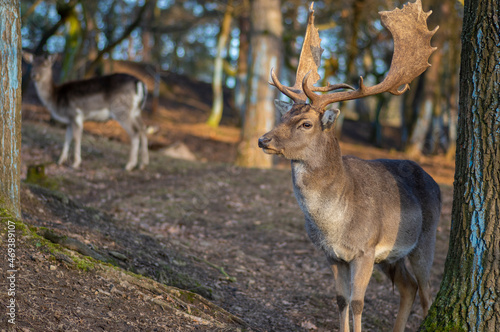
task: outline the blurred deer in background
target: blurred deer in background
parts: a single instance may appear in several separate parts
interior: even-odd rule
[[[130,136],[131,142],[131,149],[128,162],[124,168],[128,171],[132,170],[137,164],[138,160],[139,146],[141,150],[141,156],[140,169],[144,168],[149,163],[148,146],[146,132],[141,116],[141,111],[145,104],[147,93],[146,85],[136,77],[126,74],[116,74],[77,81],[69,82],[58,86],[54,84],[52,69],[56,56],[52,55],[46,56],[35,56],[27,52],[23,52],[23,57],[27,63],[32,64],[31,77],[34,82],[38,95],[45,107],[47,107],[55,120],[67,125],[64,146],[57,164],[61,164],[67,161],[70,144],[73,138],[75,139],[74,160],[72,167],[77,168],[81,165],[81,140],[84,121],[95,121],[104,122],[111,119],[117,120]]]
[[[346,84],[338,84],[321,87],[312,86],[321,78],[317,72],[322,51],[317,30],[314,26],[314,13],[311,5],[307,29],[296,75],[296,84],[292,87],[283,86],[271,70],[272,84],[294,102],[277,101],[276,105],[282,114],[282,123],[259,139],[259,145],[265,153],[280,155],[291,160],[293,185],[296,198],[305,216],[307,233],[314,244],[325,253],[334,274],[340,318],[340,331],[349,331],[349,308],[352,312],[354,331],[361,331],[361,318],[364,305],[364,295],[376,263],[393,282],[400,292],[400,305],[393,331],[404,331],[418,289],[425,316],[431,304],[429,281],[430,272],[433,261],[437,225],[440,217],[441,203],[440,187],[416,162],[405,160],[364,160],[349,156],[342,156],[337,139],[333,132],[334,123],[340,110],[325,110],[328,105],[335,102],[355,99],[386,92],[399,95],[407,90],[411,81],[429,67],[428,58],[435,49],[430,45],[430,41],[437,29],[429,32],[426,20],[430,14],[422,11],[421,1],[417,0],[401,9],[381,13],[382,21],[392,34],[394,41],[394,53],[390,69],[384,81],[372,87],[365,86],[361,76],[359,89],[355,89]],[[405,262],[406,256],[412,266],[414,277],[407,269]],[[315,92],[330,92],[321,95]]]

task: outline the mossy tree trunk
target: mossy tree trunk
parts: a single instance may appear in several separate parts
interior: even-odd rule
[[[276,96],[276,89],[269,86],[270,70],[274,67],[278,72],[281,62],[282,54],[282,31],[283,27],[280,0],[253,0],[251,4],[250,18],[252,23],[250,43],[250,63],[248,81],[247,103],[242,136],[242,140],[238,148],[238,155],[236,163],[240,166],[268,168],[272,166],[272,156],[264,153],[258,147],[258,138],[273,128],[275,120],[275,113],[274,100]]]
[[[20,157],[21,135],[21,44],[20,21],[20,0],[0,0],[0,83],[0,102],[2,109],[0,116],[0,209],[5,209],[16,218],[21,218],[19,197],[20,179]]]
[[[422,331],[500,331],[500,97],[500,3],[496,0],[471,0],[465,2],[465,11],[462,38],[462,52],[460,86],[460,101],[452,225],[449,250],[445,268],[445,272],[439,293],[430,311],[421,328]]]

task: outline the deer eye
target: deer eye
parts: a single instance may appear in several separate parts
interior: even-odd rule
[[[312,128],[313,124],[312,126],[312,123],[309,122],[305,122],[301,124],[301,127],[305,128],[303,129],[308,129]]]

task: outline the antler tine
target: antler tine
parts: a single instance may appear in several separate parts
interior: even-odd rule
[[[355,88],[348,84],[342,83],[330,85],[332,84],[328,83],[327,82],[327,86],[323,87],[314,87],[314,85],[311,89],[311,91],[323,92],[327,92],[336,90],[341,89],[348,89],[355,90]]]
[[[438,26],[432,31],[428,30],[426,21],[431,12],[424,13],[422,9],[421,0],[416,0],[416,2],[404,5],[402,10],[397,8],[391,11],[380,12],[383,24],[392,34],[394,41],[394,52],[390,69],[385,79],[380,83],[374,86],[370,87],[365,86],[362,77],[360,77],[360,85],[358,89],[354,91],[349,91],[337,92],[326,95],[318,95],[314,93],[316,89],[312,87],[306,74],[302,83],[302,87],[305,93],[315,107],[321,110],[329,104],[335,102],[356,99],[385,92],[389,92],[395,95],[400,95],[409,89],[409,83],[415,78],[424,72],[430,65],[428,62],[429,56],[437,49],[429,44],[432,37],[437,32]]]
[[[269,82],[269,84],[273,85],[281,92],[290,98],[296,103],[305,103],[307,100],[307,98],[302,91],[293,89],[282,85],[275,73],[273,67],[271,70],[271,74],[272,82]]]
[[[344,100],[348,100],[343,98],[353,95],[361,89],[357,90],[351,86],[347,84],[343,83],[331,85],[329,84],[325,87],[313,87],[309,82],[309,72],[304,77],[302,84],[302,88],[306,96],[311,100],[311,104],[315,106],[317,110],[323,111],[327,105],[337,101]],[[316,91],[323,92],[333,91],[340,89],[348,89],[356,91],[351,91],[335,92],[334,94],[326,95],[320,95],[315,93]],[[332,100],[333,97],[339,98],[339,100]],[[361,76],[361,85],[363,80]]]
[[[326,97],[327,96],[322,96],[315,93],[311,89],[308,81],[310,72],[308,72],[304,77],[302,83],[302,88],[306,96],[311,100],[311,105],[315,105],[319,104],[322,98]]]

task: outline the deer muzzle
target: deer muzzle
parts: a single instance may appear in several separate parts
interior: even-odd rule
[[[273,137],[269,137],[268,133],[259,138],[258,143],[259,148],[262,148],[264,153],[271,154],[277,154],[280,152],[274,148],[271,143],[273,139],[271,138]]]
[[[32,71],[30,76],[33,81],[39,81],[41,77],[42,76],[38,73]]]

